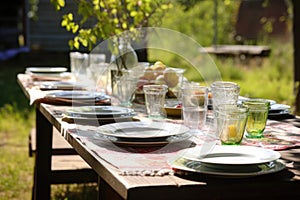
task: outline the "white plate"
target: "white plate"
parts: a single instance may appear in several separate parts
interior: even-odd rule
[[[69,72],[52,73],[39,73],[25,72],[31,74],[31,76],[37,78],[41,78],[42,80],[42,78],[46,79],[47,77],[50,78],[64,78],[71,77],[71,73]]]
[[[39,73],[59,73],[66,72],[67,70],[67,68],[65,67],[27,67],[26,70],[26,72]]]
[[[196,147],[181,151],[179,154],[186,159],[200,162],[209,164],[232,165],[249,165],[265,163],[270,162],[276,160],[280,158],[280,153],[272,150],[258,147],[250,146],[235,146],[217,145],[205,156],[200,156],[199,152],[201,152],[201,147]]]
[[[242,104],[243,102],[248,100],[251,99],[251,98],[240,96],[238,98],[238,104]],[[271,106],[277,103],[275,102],[277,101],[273,100],[267,99],[265,100],[269,101]]]
[[[256,165],[252,165],[248,168],[243,168],[239,169],[235,168],[234,170],[226,169],[216,169],[205,166],[198,162],[192,161],[181,157],[174,160],[169,161],[169,165],[175,170],[175,173],[180,174],[186,174],[186,172],[189,172],[210,175],[218,177],[229,178],[245,178],[263,175],[269,174],[281,171],[281,170],[285,169],[285,165],[279,161],[275,161]]]
[[[130,115],[135,112],[133,111],[135,110],[128,108],[116,106],[82,106],[80,107],[74,107],[67,110],[66,110],[65,114],[68,116],[78,116],[90,118],[91,117],[95,117],[93,118],[100,117],[109,117],[111,118],[115,116]]]
[[[274,116],[289,115],[290,113],[290,111],[288,110],[277,110],[279,111],[274,112],[276,111],[272,112],[270,112],[269,111],[268,116]]]
[[[73,74],[69,72],[53,73],[39,73],[25,72],[28,74],[34,79],[40,80],[43,81],[59,81],[63,79],[71,79],[73,75],[71,75]]]
[[[95,100],[95,99],[99,100],[103,99],[108,98],[108,96],[102,93],[93,92],[77,90],[72,90],[74,91],[64,91],[48,93],[46,96],[46,97],[61,98],[73,100]]]
[[[113,122],[113,123],[117,122],[132,121],[133,116],[135,116],[134,113],[133,113],[126,115],[117,116],[111,117],[107,116],[101,117],[93,116],[95,117],[88,116],[90,117],[85,117],[78,115],[68,115],[64,113],[63,116],[65,117],[65,121],[70,121],[66,119],[68,119],[72,120],[76,123],[77,122],[85,122],[87,123],[96,122],[98,121],[99,123],[104,122]]]
[[[271,107],[269,111],[270,112],[276,112],[276,111],[280,112],[281,111],[290,109],[290,106],[289,105],[281,104],[274,104],[272,105],[271,106]]]
[[[73,82],[63,81],[38,81],[34,83],[37,87],[38,85],[41,90],[70,90],[83,89],[83,86]]]
[[[166,139],[154,141],[148,140],[150,141],[138,141],[140,140],[134,141],[130,141],[124,140],[117,138],[100,134],[96,133],[94,136],[95,139],[103,139],[103,137],[106,139],[108,139],[115,144],[121,146],[141,147],[158,147],[168,145],[166,144],[181,142],[190,138],[191,136],[192,138],[192,134],[188,133],[186,133],[174,136],[167,137]]]
[[[120,122],[122,123],[117,123],[104,125],[97,128],[97,132],[98,132],[104,135],[111,136],[118,138],[125,139],[153,139],[155,138],[160,139],[164,139],[167,137],[181,134],[185,133],[189,131],[189,128],[185,126],[180,124],[176,124],[165,122]]]

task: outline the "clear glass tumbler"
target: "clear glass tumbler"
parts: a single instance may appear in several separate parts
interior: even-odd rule
[[[195,85],[189,84],[191,85],[185,85],[183,86],[181,91],[182,97],[182,116],[184,124],[192,130],[196,131],[197,130],[201,130],[205,126],[206,120],[207,111],[208,99],[208,87],[204,86]]]
[[[166,85],[144,85],[143,88],[144,93],[145,97],[146,110],[149,118],[165,118],[166,114],[164,108],[166,94],[168,90],[168,86]]]
[[[135,92],[137,87],[137,81],[138,81],[137,77],[132,74],[130,70],[125,70],[127,71],[123,71],[123,76],[121,76],[117,82],[117,92],[120,102],[120,106],[129,107],[133,106],[132,105],[132,101],[134,97]]]
[[[75,51],[77,52],[70,52],[69,54],[70,58],[70,62],[71,72],[74,76],[77,81],[80,79],[84,79],[87,74],[87,72],[86,70],[88,66],[88,54],[86,53],[79,52]]]
[[[213,107],[214,111],[219,105],[224,104],[237,104],[238,99],[240,91],[240,88],[238,84],[233,82],[221,81],[216,81],[211,84],[212,99]]]

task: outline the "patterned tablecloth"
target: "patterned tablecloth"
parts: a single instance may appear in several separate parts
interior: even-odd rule
[[[200,135],[196,135],[186,140],[159,147],[133,147],[119,146],[115,144],[107,139],[102,137],[95,131],[95,127],[73,124],[73,126],[66,127],[62,132],[66,137],[69,133],[79,140],[96,154],[99,158],[104,160],[119,169],[121,175],[152,175],[150,176],[172,174],[173,172],[168,162],[171,159],[175,159],[177,154],[180,150],[209,143],[212,145],[219,144],[219,141],[216,140],[208,134]],[[282,150],[295,147],[300,146],[300,129],[292,125],[293,124],[278,121],[268,120],[268,121],[265,131],[265,137],[260,139],[248,139],[244,138],[241,145],[245,145],[256,146],[276,150]]]
[[[242,144],[245,145],[259,146],[260,147],[276,150],[282,150],[295,147],[300,145],[300,128],[298,128],[294,126],[290,123],[283,122],[271,120],[268,120],[266,128],[264,132],[264,138],[256,139],[250,139],[244,138]]]

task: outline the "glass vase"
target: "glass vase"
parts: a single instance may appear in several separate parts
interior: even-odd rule
[[[122,37],[118,37],[114,42],[114,47],[112,51],[111,60],[111,81],[112,89],[113,91],[116,85],[116,84],[122,76],[124,71],[132,69],[138,65],[138,58],[136,53],[131,44],[131,40],[129,37],[123,36]]]

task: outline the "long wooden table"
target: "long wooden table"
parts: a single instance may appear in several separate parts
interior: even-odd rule
[[[78,153],[96,172],[98,176],[98,184],[99,190],[98,199],[128,199],[133,200],[146,199],[173,199],[222,199],[229,198],[233,199],[274,198],[283,198],[287,199],[300,197],[300,148],[296,148],[280,151],[281,157],[292,165],[279,172],[272,174],[255,177],[238,179],[216,178],[208,176],[180,176],[176,175],[156,176],[121,176],[119,170],[101,158],[79,140],[71,134],[68,134],[66,139]],[[40,103],[35,105],[36,109],[36,128],[37,132],[36,141],[35,173],[33,199],[50,199],[51,162],[52,127],[61,130],[62,126],[62,117],[56,112],[67,108],[64,106],[57,106]],[[30,98],[26,84],[27,75],[19,74],[17,78],[20,85],[26,95]]]

